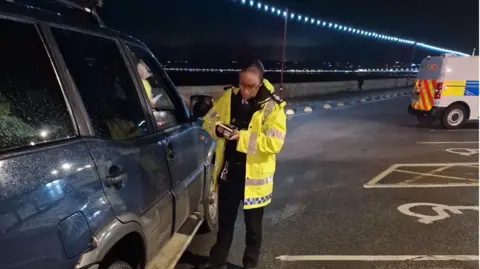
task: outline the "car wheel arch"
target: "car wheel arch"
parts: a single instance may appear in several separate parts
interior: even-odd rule
[[[143,253],[142,262],[145,263],[147,258],[146,240],[138,218],[132,216],[128,222],[121,222],[116,218],[113,219],[97,231],[92,237],[92,247],[80,256],[74,269],[81,269],[88,268],[95,264],[101,264],[102,262],[120,242],[128,236],[133,234],[139,236],[143,245]],[[127,215],[133,215],[132,213]]]
[[[452,107],[454,106],[458,106],[459,105],[464,107],[465,109],[465,120],[468,120],[470,116],[471,111],[470,107],[466,102],[462,101],[457,101],[451,104],[447,107],[447,110]]]

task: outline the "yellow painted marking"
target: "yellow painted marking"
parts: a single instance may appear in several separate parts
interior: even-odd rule
[[[374,185],[384,178],[385,177],[392,172],[398,167],[401,166],[398,164],[394,164],[371,180],[364,185]]]
[[[467,166],[478,165],[478,163],[476,162],[466,162],[464,163],[410,163],[400,164],[396,164],[394,165],[401,166],[415,167],[419,167],[444,166],[450,165],[453,166]]]
[[[400,170],[398,169],[394,171],[397,172],[399,172],[411,174],[426,176],[434,177],[451,179],[460,180],[470,181],[474,182],[478,182],[478,180],[471,179],[458,177],[450,176],[439,175],[435,174],[427,173],[416,172],[404,170]]]
[[[406,180],[399,184],[406,184],[411,183],[420,179],[424,177],[423,175],[418,175],[410,179]],[[427,173],[434,174],[437,172],[440,172],[445,170],[453,166],[445,166],[427,172]]]
[[[374,178],[363,185],[364,188],[389,188],[424,187],[426,188],[431,187],[465,187],[478,186],[478,180],[457,177],[443,176],[435,174],[432,174],[432,171],[426,173],[414,172],[402,170],[397,170],[397,168],[406,167],[438,167],[434,171],[438,169],[446,169],[446,167],[454,167],[458,166],[463,167],[478,168],[479,163],[473,162],[468,163],[417,163],[395,164],[391,166],[382,172]],[[396,171],[400,172],[413,174],[419,176],[430,176],[458,180],[466,180],[473,183],[457,183],[435,184],[408,184],[408,182],[404,182],[391,184],[376,184],[379,182],[391,173]]]
[[[395,183],[397,184],[384,184],[368,185],[364,185],[364,188],[435,188],[454,187],[477,187],[480,185],[477,183],[456,183],[436,184],[401,184]]]

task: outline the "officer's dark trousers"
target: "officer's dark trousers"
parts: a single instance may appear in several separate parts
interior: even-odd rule
[[[210,261],[215,265],[221,265],[226,264],[230,247],[233,239],[234,229],[236,219],[239,205],[243,207],[245,176],[245,163],[235,164],[230,163],[227,180],[220,180],[219,195],[219,218],[217,240],[210,253]],[[243,210],[244,214],[246,230],[246,246],[243,258],[243,266],[246,268],[253,268],[257,266],[259,257],[262,238],[262,230],[263,208]]]

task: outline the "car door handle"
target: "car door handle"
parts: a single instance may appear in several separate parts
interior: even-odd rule
[[[175,156],[172,144],[171,143],[167,143],[166,146],[166,151],[167,159],[170,160],[174,160],[175,158]]]
[[[106,176],[105,181],[107,187],[115,187],[119,188],[122,187],[127,178],[127,174],[121,170],[118,166],[114,165],[115,166],[110,167],[108,176]]]

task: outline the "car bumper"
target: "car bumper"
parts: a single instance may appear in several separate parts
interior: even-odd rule
[[[432,107],[432,109],[428,111],[414,109],[410,104],[408,107],[408,113],[412,115],[422,115],[437,118],[441,118],[446,108],[442,107]]]

